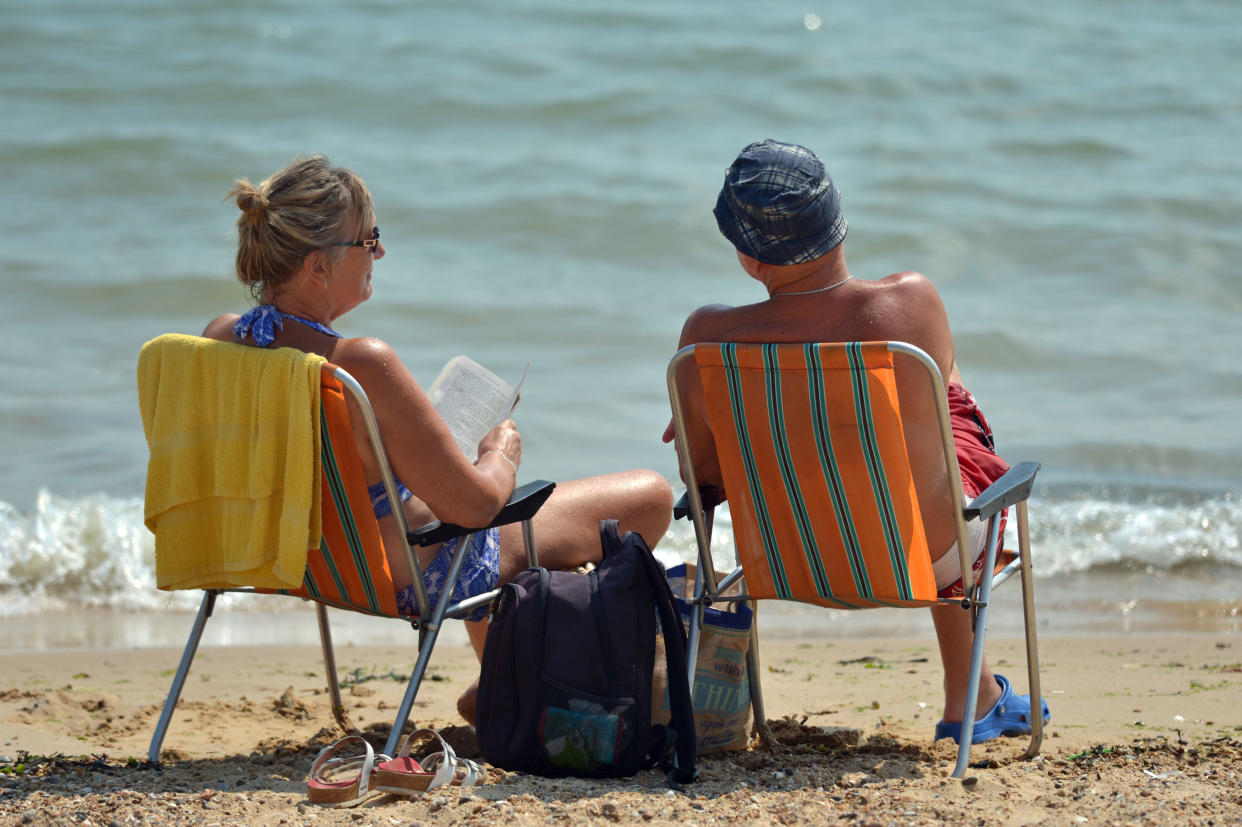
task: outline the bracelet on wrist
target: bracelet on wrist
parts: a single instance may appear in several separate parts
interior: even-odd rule
[[[494,453],[498,453],[506,463],[507,463],[512,467],[516,476],[518,472],[518,465],[510,458],[505,453],[502,449],[490,449],[484,452],[483,456]]]

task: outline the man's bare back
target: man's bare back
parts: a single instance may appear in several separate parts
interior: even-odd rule
[[[707,305],[693,312],[684,325],[679,347],[706,342],[808,342],[903,341],[925,350],[939,366],[946,381],[959,382],[947,316],[935,287],[925,276],[909,270],[875,281],[860,280],[848,274],[842,244],[820,258],[801,266],[771,266],[739,253],[743,269],[768,289],[769,299],[744,306]],[[915,475],[928,538],[934,549],[948,549],[957,533],[946,507],[951,495],[944,485],[944,463],[934,406],[903,410],[908,452]],[[691,369],[683,377],[692,393],[686,402],[693,455],[707,459],[696,472],[701,483],[722,486],[703,403],[702,391]],[[897,367],[898,383],[921,386],[903,388],[904,398],[927,399],[923,372],[899,360]]]

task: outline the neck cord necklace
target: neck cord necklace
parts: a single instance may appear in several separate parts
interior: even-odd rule
[[[844,279],[823,287],[799,291],[790,291],[770,294],[770,298],[781,296],[788,296],[803,295],[826,292],[838,287],[852,279],[853,275],[847,275]]]

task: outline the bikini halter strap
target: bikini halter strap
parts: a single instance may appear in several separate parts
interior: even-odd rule
[[[232,328],[234,334],[239,340],[251,335],[256,345],[266,348],[272,344],[277,329],[282,330],[284,320],[291,320],[335,338],[341,338],[341,334],[318,322],[281,311],[271,304],[264,304],[255,307],[241,316]]]

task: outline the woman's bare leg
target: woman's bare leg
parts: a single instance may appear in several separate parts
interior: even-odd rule
[[[475,621],[466,621],[465,624],[470,643],[480,661],[482,660],[483,651],[488,625],[487,619]]]
[[[558,483],[554,492],[532,521],[539,564],[547,569],[566,569],[601,560],[599,522],[603,519],[617,519],[622,533],[628,530],[641,534],[648,545],[654,548],[667,530],[672,516],[673,494],[670,484],[655,471],[635,470]],[[527,566],[520,525],[501,526],[501,554],[500,583],[507,582]]]
[[[459,697],[457,701],[457,708],[461,716],[473,726],[476,721],[476,708],[479,682],[477,676],[470,686]],[[477,621],[467,621],[465,624],[471,645],[480,661],[482,660],[483,650],[489,621],[485,619]]]

